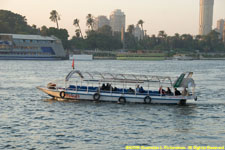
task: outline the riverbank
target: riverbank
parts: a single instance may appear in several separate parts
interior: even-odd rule
[[[94,60],[138,60],[143,61],[141,60],[148,61],[152,61],[171,60],[225,60],[225,53],[198,53],[200,52],[193,53],[195,52],[185,53],[166,52],[158,51],[151,52],[139,51],[134,52],[112,51],[87,51],[89,52],[85,54],[92,55]],[[79,54],[82,55],[84,54]]]

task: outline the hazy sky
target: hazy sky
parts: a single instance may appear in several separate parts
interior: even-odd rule
[[[86,17],[88,13],[90,13],[95,16],[102,15],[109,17],[110,13],[115,9],[121,9],[125,13],[126,17],[126,27],[131,24],[136,24],[139,19],[141,19],[145,22],[144,25],[144,29],[146,29],[148,34],[158,34],[158,31],[163,30],[169,35],[173,35],[175,33],[183,34],[184,33],[189,33],[194,35],[198,34],[199,22],[199,0],[0,0],[0,9],[9,10],[27,17],[27,20],[30,25],[34,24],[40,27],[43,25],[56,27],[55,23],[51,22],[49,18],[51,10],[57,10],[61,17],[59,24],[60,28],[66,28],[69,32],[70,36],[74,35],[75,28],[73,25],[73,21],[76,17],[80,20],[80,24],[83,32],[87,29],[86,24]],[[218,19],[225,18],[225,0],[214,0],[214,7],[213,28],[217,27],[216,26],[216,22]]]

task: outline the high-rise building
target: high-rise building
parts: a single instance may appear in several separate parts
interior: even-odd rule
[[[223,36],[224,24],[225,20],[221,19],[217,21],[217,30],[220,34],[220,38],[224,37]]]
[[[214,0],[200,0],[200,11],[199,30],[199,34],[201,35],[205,35],[209,33],[209,31],[210,33],[212,29],[213,15],[213,10]]]
[[[117,9],[113,11],[110,16],[110,26],[112,27],[112,31],[115,32],[121,32],[122,27],[123,28],[125,29],[125,14],[119,9]]]
[[[135,29],[134,27],[134,32],[133,33],[134,37],[135,37],[139,40],[143,39],[144,35],[144,31],[142,31],[142,29],[138,26],[140,25],[136,25]]]
[[[94,23],[94,30],[97,30],[105,25],[110,25],[108,18],[105,16],[97,16],[99,17],[95,18]]]

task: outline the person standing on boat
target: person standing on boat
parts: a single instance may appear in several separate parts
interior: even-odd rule
[[[139,85],[137,85],[136,90],[137,94],[138,93],[140,92],[140,88]]]

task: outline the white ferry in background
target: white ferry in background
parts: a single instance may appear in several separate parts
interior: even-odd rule
[[[3,60],[61,60],[68,59],[68,57],[62,45],[62,44],[61,40],[54,36],[49,37],[49,36],[34,35],[14,34],[7,34],[1,33],[0,36],[0,59]]]
[[[182,73],[179,77],[171,78],[173,77],[163,76],[140,75],[132,74],[117,74],[94,72],[81,72],[78,70],[72,70],[66,77],[64,81],[60,86],[60,82],[51,82],[45,87],[36,87],[40,90],[57,100],[76,100],[103,101],[110,102],[127,103],[125,102],[134,103],[142,103],[149,104],[153,103],[166,104],[186,104],[186,100],[197,100],[195,93],[195,84],[192,78],[193,73],[191,72]],[[168,88],[171,90],[168,92],[162,88]],[[182,90],[182,94],[178,89]]]

